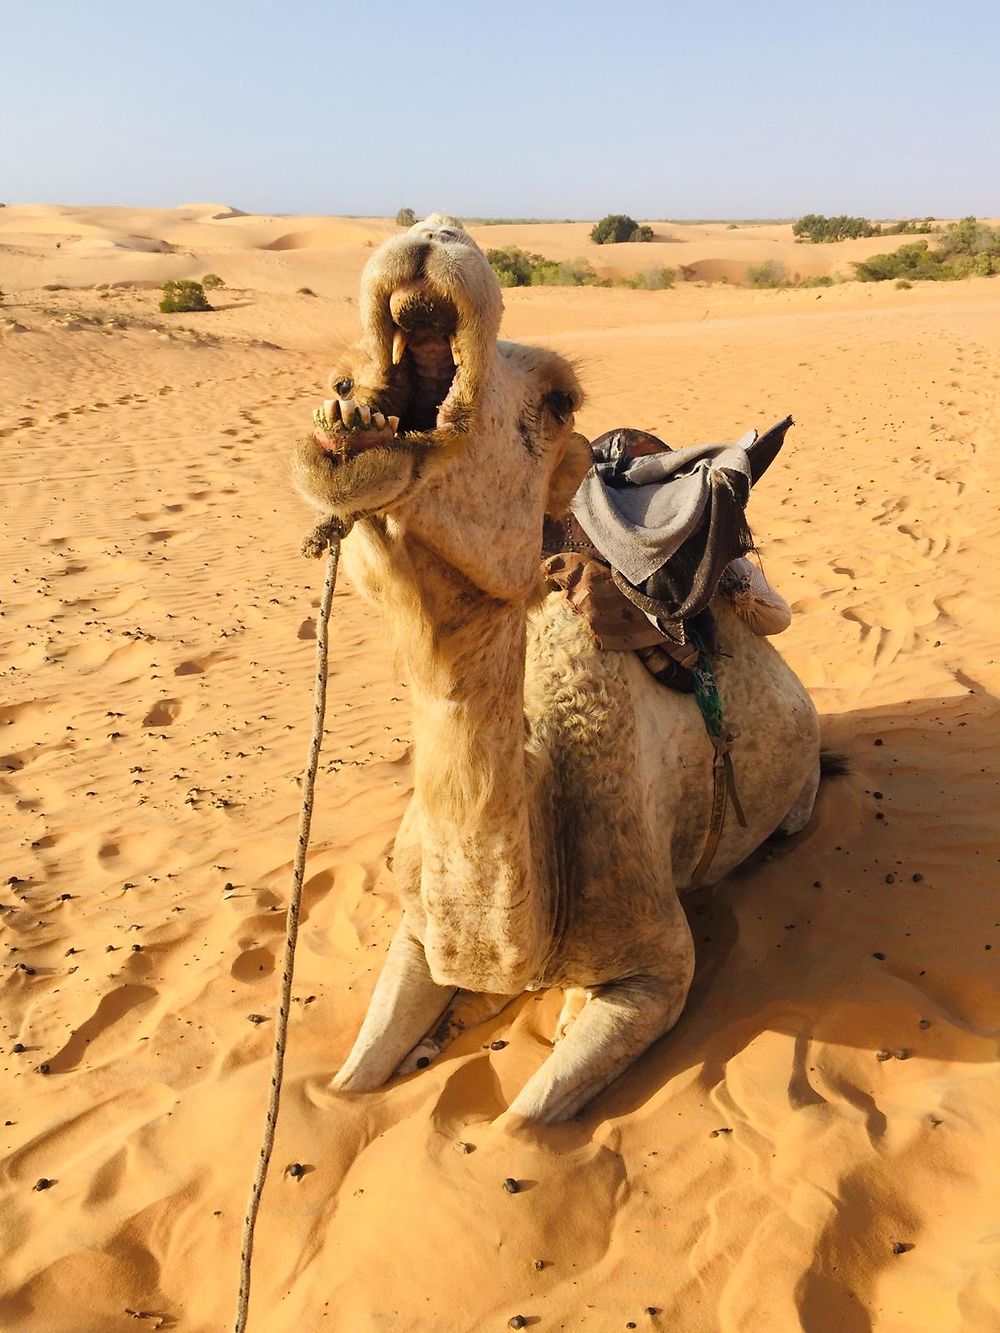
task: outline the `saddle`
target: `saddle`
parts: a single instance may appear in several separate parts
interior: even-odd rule
[[[720,587],[725,591],[728,564],[754,547],[744,512],[751,488],[778,454],[793,419],[787,417],[760,437],[753,431],[736,446],[704,446],[699,450],[682,451],[663,466],[638,461],[675,453],[669,446],[648,432],[632,428],[612,430],[593,442],[594,468],[575,498],[571,512],[562,519],[544,519],[542,575],[548,589],[563,589],[572,607],[587,620],[601,649],[635,652],[650,672],[666,686],[689,694],[695,688],[692,672],[701,652],[718,652],[715,622],[709,604]],[[633,498],[612,493],[634,487],[670,486],[675,479],[684,483],[692,495],[678,493],[677,515],[668,514],[654,534],[670,553],[649,573],[633,582],[608,556],[620,534],[612,530],[600,549],[593,538],[603,514],[600,504],[606,487],[611,502]],[[656,557],[647,550],[635,562],[625,553],[633,574],[642,573]],[[580,499],[586,486],[597,487],[598,505]],[[690,478],[701,468],[695,491],[691,491]],[[650,528],[638,530],[648,543]]]

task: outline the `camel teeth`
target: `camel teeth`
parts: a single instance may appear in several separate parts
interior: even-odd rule
[[[352,398],[347,400],[341,400],[339,404],[341,417],[344,426],[351,427],[354,423],[354,418],[356,410],[356,406]]]
[[[397,434],[399,423],[399,416],[388,416],[387,422],[394,436]]]
[[[394,331],[393,337],[392,354],[392,361],[393,365],[400,365],[407,346],[407,334],[401,329],[397,327]]]
[[[377,411],[373,414],[372,421],[373,425],[378,429],[383,429],[385,426],[385,418],[382,413]]]
[[[461,366],[461,358],[458,346],[458,341],[456,336],[452,336],[449,340],[450,348],[453,361],[456,367]]]
[[[359,417],[362,423],[365,427],[369,426],[371,421],[371,413],[370,408],[366,405],[358,403],[356,409]]]

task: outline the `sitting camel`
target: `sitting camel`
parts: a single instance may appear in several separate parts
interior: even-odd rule
[[[393,867],[405,909],[358,1037],[332,1086],[361,1093],[428,1062],[463,1025],[462,1006],[481,1020],[523,992],[555,987],[568,992],[553,1049],[510,1106],[513,1114],[549,1123],[571,1118],[677,1021],[685,1002],[696,962],[691,934],[678,894],[688,888],[706,840],[713,794],[712,748],[693,697],[661,687],[631,652],[603,652],[562,591],[542,594],[539,573],[543,516],[563,512],[591,462],[587,442],[573,430],[582,390],[568,362],[548,350],[497,341],[502,305],[498,283],[481,251],[456,220],[435,215],[385,243],[367,262],[361,284],[362,337],[330,379],[337,397],[324,405],[320,430],[295,444],[292,471],[301,494],[323,514],[356,521],[344,544],[345,568],[362,593],[380,603],[412,686],[415,757],[414,792],[396,837]],[[732,755],[748,826],[727,820],[707,881],[719,881],[779,827],[792,833],[807,823],[820,777],[817,714],[803,686],[768,641],[754,636],[721,597],[713,602],[722,649],[715,668],[727,718],[741,733]]]

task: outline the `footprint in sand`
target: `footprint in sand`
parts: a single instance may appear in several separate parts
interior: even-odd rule
[[[269,975],[275,968],[275,956],[265,947],[254,947],[246,950],[238,957],[231,969],[231,975],[236,979],[242,981],[254,981]]]
[[[171,725],[180,717],[183,707],[182,701],[177,699],[163,699],[156,702],[149,710],[143,720],[142,725],[146,727],[162,727]]]
[[[156,998],[158,992],[151,987],[135,984],[127,984],[117,988],[102,998],[93,1015],[76,1029],[62,1048],[48,1060],[50,1072],[56,1074],[75,1068],[88,1052],[88,1047],[99,1037],[119,1022],[134,1009]]]

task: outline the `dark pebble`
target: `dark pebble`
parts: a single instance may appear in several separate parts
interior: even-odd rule
[[[521,1315],[513,1315],[508,1322],[508,1327],[515,1329],[521,1329],[527,1327],[527,1321],[525,1317]]]
[[[898,1241],[893,1243],[891,1249],[893,1254],[897,1255],[905,1253],[913,1249],[914,1247],[912,1243],[907,1243]]]
[[[919,1019],[919,1027],[924,1030],[925,1030],[931,1027],[931,1020],[925,1018]]]
[[[22,1042],[18,1042],[13,1045],[12,1049],[13,1053],[18,1054],[23,1053],[26,1048]]]
[[[813,888],[817,889],[822,887],[822,882],[818,880],[813,882]]]
[[[260,1024],[266,1021],[265,1016],[257,1013],[251,1013],[248,1017],[248,1021],[254,1024]]]
[[[132,952],[142,952],[142,946],[136,943],[131,946]]]
[[[873,794],[874,799],[879,800],[883,800],[883,793],[880,791],[874,791]]]
[[[885,743],[882,738],[876,738],[873,743],[876,746],[881,746]]]
[[[885,883],[890,885],[896,883],[896,877],[894,873],[890,872],[885,876]]]
[[[490,1043],[490,1050],[497,1051],[507,1048],[508,1042],[504,1040],[495,1040]]]
[[[885,817],[884,813],[882,811],[878,811],[875,815],[876,820],[884,821]]]
[[[533,1264],[534,1269],[537,1271],[543,1271],[546,1266],[546,1261],[543,1259],[536,1259]]]
[[[924,874],[917,872],[912,875],[912,882],[917,883],[923,882],[924,878]]]
[[[60,901],[65,901],[72,900],[72,895],[68,893],[64,893],[60,895]]]
[[[224,891],[230,891],[234,889],[235,885],[231,882],[227,881],[224,885]]]
[[[470,1154],[474,1149],[474,1145],[465,1141],[459,1140],[453,1145],[455,1150],[463,1154]]]
[[[877,960],[884,961],[886,956],[883,952],[877,951],[871,955]]]
[[[907,1049],[904,1048],[896,1050],[893,1054],[897,1060],[905,1060],[909,1058],[911,1052]]]
[[[304,1175],[305,1169],[302,1164],[297,1162],[289,1165],[287,1172],[292,1178],[299,1178]]]
[[[626,1329],[635,1329],[638,1327],[634,1321],[628,1321],[626,1324]]]
[[[44,1191],[50,1188],[54,1182],[47,1178],[42,1177],[38,1179],[33,1187],[35,1191]]]
[[[658,1307],[649,1306],[645,1308],[645,1313],[650,1316],[654,1316],[660,1312]]]
[[[892,1057],[891,1053],[887,1050],[882,1049],[875,1053],[875,1057],[878,1061],[883,1062],[890,1060]]]
[[[517,1194],[520,1190],[520,1183],[514,1178],[509,1178],[504,1179],[503,1186],[504,1190],[511,1194]]]
[[[43,1075],[48,1075],[50,1072],[50,1065],[47,1063],[43,1063],[38,1066],[38,1072]]]

